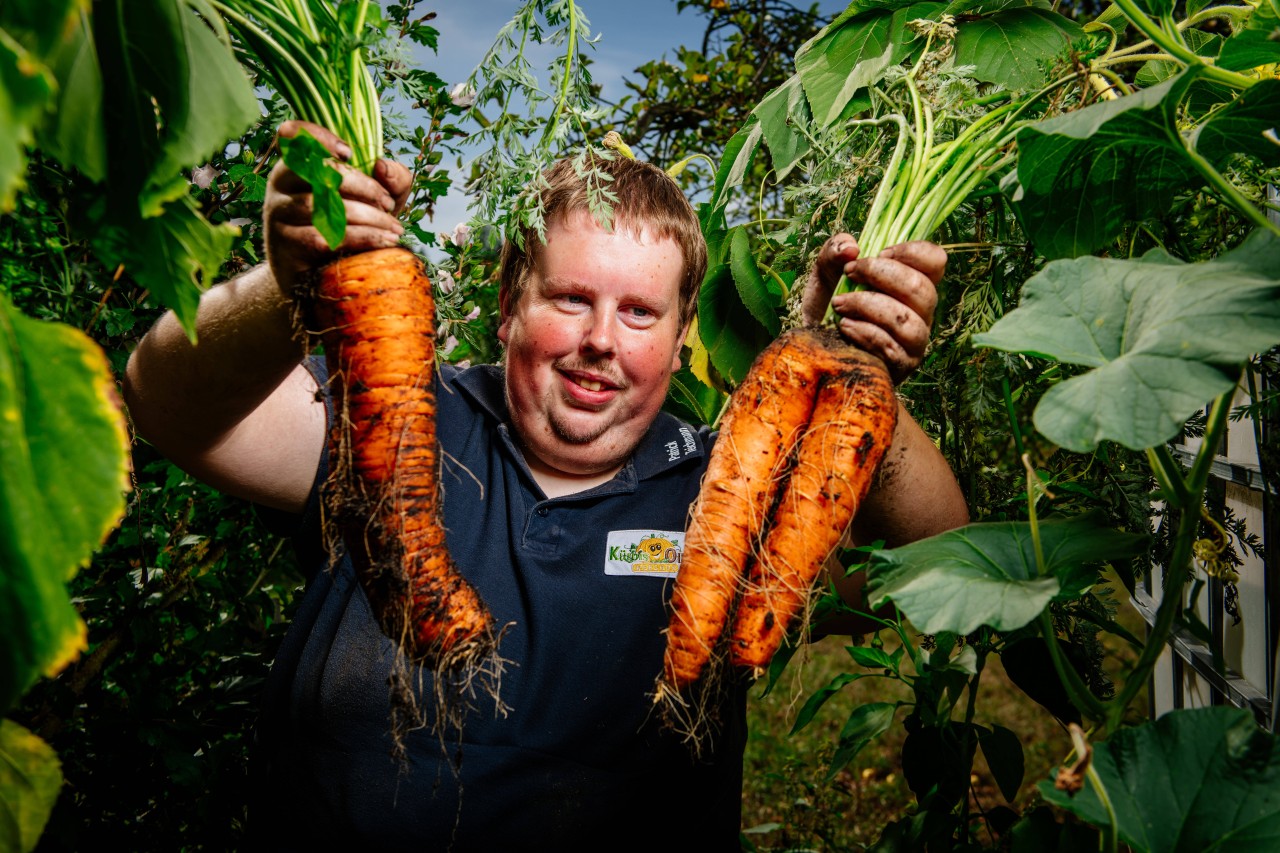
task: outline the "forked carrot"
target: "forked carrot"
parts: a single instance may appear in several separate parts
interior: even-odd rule
[[[812,584],[864,498],[896,427],[897,403],[891,379],[881,361],[850,346],[833,329],[797,328],[783,333],[757,357],[743,383],[733,393],[687,526],[682,561],[672,593],[663,670],[655,695],[672,712],[681,693],[697,683],[712,660],[724,656],[722,638],[731,625],[732,662],[756,668],[767,665],[806,601]],[[672,714],[697,727],[685,712]]]
[[[726,626],[745,569],[756,550],[786,467],[788,454],[810,418],[818,385],[812,334],[802,329],[783,334],[758,355],[746,377],[735,391],[725,412],[698,498],[691,509],[681,563],[673,590],[663,673],[658,692],[679,691],[695,682],[712,656]]]
[[[447,549],[439,501],[435,395],[432,382],[435,367],[434,300],[420,259],[404,248],[371,251],[338,259],[321,270],[315,292],[307,302],[323,342],[337,414],[330,440],[330,476],[324,491],[326,512],[342,533],[364,589],[384,632],[397,642],[410,660],[440,668],[456,667],[489,654],[495,647],[492,615],[472,586],[459,573]]]
[[[874,474],[891,441],[896,426],[897,402],[891,378],[880,360],[846,344],[831,332],[834,342],[824,352],[830,362],[822,367],[822,377],[812,417],[777,505],[765,541],[749,571],[743,596],[736,610],[730,642],[731,664],[759,669],[766,667],[781,645],[790,626],[807,605],[812,588],[829,555],[836,548],[870,488]]]

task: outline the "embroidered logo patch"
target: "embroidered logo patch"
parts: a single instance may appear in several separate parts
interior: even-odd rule
[[[657,531],[641,529],[611,531],[607,538],[605,562],[605,575],[644,575],[670,578],[675,577],[680,563],[684,537],[683,531]]]

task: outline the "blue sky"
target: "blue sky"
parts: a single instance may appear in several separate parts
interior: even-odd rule
[[[604,98],[613,102],[626,93],[622,78],[638,79],[634,69],[645,62],[665,55],[674,61],[678,46],[700,46],[707,20],[692,9],[678,13],[675,0],[578,0],[578,5],[589,20],[593,34],[600,36],[593,51],[592,78],[602,86]],[[482,59],[500,28],[508,22],[520,4],[514,0],[449,0],[438,5],[438,13],[432,24],[440,33],[438,54],[421,48],[416,58],[422,67],[433,71],[451,84],[466,79]],[[437,204],[435,230],[448,230],[467,217],[465,202],[457,191]],[[849,0],[820,0],[820,11],[830,18],[844,9]],[[542,72],[544,67],[535,62],[535,71]],[[805,0],[798,0],[797,5],[806,6]]]

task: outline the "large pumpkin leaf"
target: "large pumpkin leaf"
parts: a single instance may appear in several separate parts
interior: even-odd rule
[[[1280,5],[1261,3],[1254,8],[1243,26],[1234,25],[1232,37],[1226,40],[1218,60],[1220,66],[1229,70],[1246,70],[1262,65],[1280,62],[1280,40],[1273,35],[1280,26]]]
[[[1039,526],[1041,545],[1046,565],[1043,575],[1038,571],[1030,525],[1025,522],[993,522],[973,524],[898,548],[873,552],[867,569],[872,608],[877,608],[892,600],[917,629],[930,635],[946,631],[966,636],[982,624],[1004,632],[1020,628],[1035,618],[1058,595],[1078,595],[1093,579],[1091,565],[1144,552],[1145,538],[1107,528],[1093,515],[1072,518],[1041,521]]]
[[[1018,133],[1018,163],[1003,184],[1038,251],[1048,259],[1088,255],[1114,241],[1125,224],[1164,212],[1176,193],[1204,184],[1187,153],[1194,149],[1213,168],[1219,168],[1238,151],[1264,157],[1264,165],[1274,163],[1280,151],[1262,135],[1273,127],[1280,110],[1280,80],[1261,80],[1227,107],[1211,115],[1185,138],[1178,124],[1178,107],[1196,75],[1189,70],[1150,88],[1025,127]]]
[[[85,648],[85,627],[69,598],[65,585],[122,517],[128,485],[128,441],[107,361],[97,345],[73,327],[27,318],[0,295],[0,460],[5,475],[0,480],[0,647],[0,714],[42,674],[54,674]]]
[[[975,345],[1038,355],[1095,369],[1051,387],[1033,413],[1036,428],[1053,442],[1072,450],[1088,453],[1106,438],[1136,450],[1155,446],[1175,436],[1188,417],[1234,385],[1237,375],[1222,368],[1233,366],[1280,341],[1280,238],[1260,230],[1235,249],[1212,261],[1187,265],[1159,252],[1134,262],[1090,257],[1052,262],[1025,284],[1020,306],[974,339]]]
[[[955,62],[960,65],[973,65],[975,79],[1016,89],[1040,87],[1045,81],[1044,68],[1073,41],[1083,36],[1083,29],[1073,21],[1047,9],[1023,7],[1006,9],[986,17],[964,22],[960,25],[955,44]]]
[[[1267,136],[1267,132],[1274,134],[1280,124],[1280,78],[1261,81],[1242,93],[1195,130],[1191,137],[1194,149],[1213,164],[1224,164],[1235,154],[1244,154],[1254,157],[1264,166],[1270,168],[1280,166],[1280,145]]]
[[[1092,761],[1114,809],[1120,838],[1135,850],[1150,853],[1228,850],[1234,853],[1269,853],[1280,848],[1280,751],[1276,736],[1261,730],[1247,710],[1227,707],[1171,711],[1152,723],[1119,731],[1106,741],[1094,744]],[[1048,779],[1038,787],[1046,800],[1099,827],[1111,824],[1091,782],[1073,797],[1057,790]]]
[[[34,850],[55,803],[63,781],[60,763],[54,751],[41,738],[11,720],[0,720],[0,850],[25,852]]]

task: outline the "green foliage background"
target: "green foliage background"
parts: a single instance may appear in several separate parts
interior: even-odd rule
[[[300,587],[300,574],[289,546],[255,509],[200,486],[135,439],[124,519],[68,587],[88,630],[89,650],[55,678],[41,679],[8,715],[54,747],[65,782],[39,848],[71,851],[98,844],[136,850],[236,849],[243,836],[248,753],[258,693]],[[201,113],[177,109],[182,97],[160,87],[155,96],[171,135],[157,134],[149,109],[109,91],[102,108],[85,99],[58,108],[101,122],[103,108],[141,128],[147,145],[126,157],[108,122],[78,140],[63,124],[39,137],[40,99],[86,91],[38,76],[5,82],[0,112],[15,119],[16,135],[0,145],[0,166],[30,156],[18,186],[0,185],[15,208],[0,218],[0,290],[27,316],[79,328],[102,348],[116,377],[142,334],[166,306],[190,316],[195,291],[173,289],[155,260],[183,229],[197,230],[205,264],[182,272],[203,286],[243,270],[261,259],[260,209],[283,105],[260,89],[257,103]],[[787,298],[823,236],[844,223],[808,217],[829,187],[785,185],[778,175],[804,171],[804,146],[789,137],[788,106],[776,96],[796,71],[795,54],[824,24],[815,11],[773,1],[676,0],[679,7],[706,20],[703,42],[639,67],[618,104],[574,103],[570,121],[542,141],[567,147],[598,142],[605,129],[617,129],[639,154],[665,167],[698,153],[721,165],[718,173],[695,159],[678,177],[699,200],[722,189],[727,170],[747,192],[704,214],[713,259],[699,311],[700,323],[719,323],[711,353],[693,348],[669,405],[684,416],[710,422],[724,393],[785,316]],[[1023,284],[1045,264],[1044,246],[1032,247],[1015,212],[999,194],[987,193],[959,212],[939,238],[954,245],[932,346],[920,372],[902,390],[916,418],[939,443],[960,479],[976,520],[1021,525],[1031,505],[1064,519],[1092,511],[1096,524],[1135,532],[1150,528],[1152,483],[1143,452],[1110,440],[1072,455],[1032,426],[1040,399],[1083,371],[1068,360],[1051,362],[974,342],[1020,303]],[[468,242],[445,242],[429,221],[433,201],[455,180],[441,164],[463,132],[463,109],[449,97],[452,82],[406,64],[406,43],[433,46],[436,35],[417,3],[391,4],[370,60],[381,88],[413,106],[387,127],[391,151],[415,170],[408,225],[418,243],[439,246],[441,347],[449,360],[495,361],[495,231],[479,229]],[[1252,227],[1216,195],[1197,188],[1180,172],[1161,184],[1159,203],[1135,210],[1122,231],[1091,236],[1102,254],[1131,259],[1157,248],[1182,261],[1205,261],[1242,242]],[[1095,697],[1111,695],[1098,635],[1115,610],[1111,590],[1049,604],[1049,618]],[[966,638],[942,630],[935,672],[915,650],[937,696],[962,693],[972,656],[1016,648],[1049,654],[1034,630],[1000,636],[984,628]],[[846,761],[893,722],[893,706],[883,703],[853,713],[827,761]],[[141,5],[93,3],[94,15],[117,12],[148,31],[199,4],[193,0],[149,0]],[[850,684],[862,666],[896,669],[919,638],[905,634],[895,653],[873,643],[850,651]],[[1127,578],[1168,557],[1178,518],[1157,516],[1155,545],[1123,562]],[[999,728],[940,726],[930,745],[960,753],[958,737],[984,739],[983,749],[1010,746]],[[1276,173],[1218,150],[1216,162],[1240,186],[1257,193]],[[1249,365],[1264,387],[1274,387],[1276,359],[1266,354]],[[1150,87],[1193,86],[1160,68],[1143,67]],[[18,3],[0,13],[0,23],[16,32],[32,26]],[[1263,37],[1248,36],[1239,50],[1254,58],[1275,53]],[[1028,693],[1043,695],[1048,668],[1017,680]],[[749,151],[736,133],[754,122],[768,126]],[[1227,518],[1240,548],[1262,549],[1255,536]],[[1055,837],[1059,824],[1038,817],[1027,838]],[[886,843],[912,839],[906,819],[886,828]],[[183,30],[209,56],[218,51],[209,33]],[[65,82],[73,57],[54,53],[49,66]],[[1274,417],[1275,395],[1238,414]],[[129,67],[136,89],[159,86],[144,70]],[[1064,6],[1059,11],[1084,23],[1100,10]],[[132,246],[121,226],[141,227],[152,240]],[[1070,149],[1067,132],[1028,143]],[[234,140],[205,149],[189,140],[208,134]],[[1258,89],[1262,112],[1274,106],[1275,86]],[[1030,170],[1018,177],[1030,187],[1055,175]],[[939,762],[927,772],[966,772],[968,764]],[[888,15],[893,3],[859,5],[860,13]],[[119,62],[128,52],[105,37],[101,47]],[[66,0],[55,10],[72,16],[91,7]],[[1269,472],[1275,459],[1274,435],[1261,448]],[[525,134],[541,125],[512,122],[502,133]],[[1155,108],[1160,122],[1175,129],[1180,117]],[[576,97],[591,93],[586,73],[576,79]],[[1025,453],[1041,482],[1031,484],[1021,461]],[[855,201],[845,222],[857,222],[866,207]],[[806,723],[820,714],[820,700],[804,708]],[[1027,10],[1014,8],[1010,26],[1023,26]],[[1238,719],[1186,723],[1238,727]],[[1035,610],[1059,591],[1047,584]],[[1119,34],[1121,45],[1139,40],[1130,29]],[[1204,418],[1192,418],[1188,432],[1204,429]],[[915,713],[908,726],[934,725]]]

